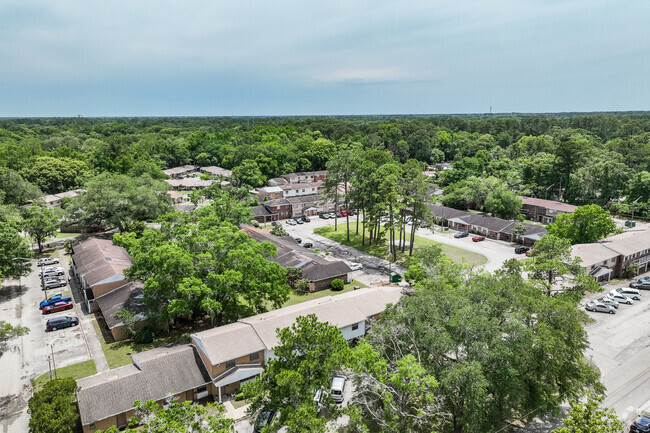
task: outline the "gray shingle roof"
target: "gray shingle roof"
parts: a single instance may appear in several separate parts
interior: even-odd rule
[[[136,282],[128,282],[122,286],[96,298],[96,301],[109,328],[112,329],[122,323],[122,320],[115,316],[116,313],[124,309],[129,309],[137,314],[146,312],[147,309],[142,299],[143,293],[143,284]]]
[[[77,396],[82,425],[86,425],[130,410],[136,400],[146,401],[151,399],[160,400],[170,395],[203,386],[211,380],[195,347],[188,345],[159,348],[133,355],[133,364],[81,379],[77,381],[79,389]]]

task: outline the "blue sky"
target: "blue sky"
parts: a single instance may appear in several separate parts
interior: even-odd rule
[[[0,116],[41,116],[272,115],[457,113],[498,112],[534,112],[650,110],[650,1],[565,0],[417,1],[352,0],[196,1],[136,0],[86,1],[66,0],[3,0],[0,4]]]

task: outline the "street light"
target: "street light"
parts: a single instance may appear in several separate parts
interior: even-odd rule
[[[554,184],[552,185],[547,188],[546,189],[545,195],[545,199],[548,199],[548,190],[556,185]]]
[[[631,220],[634,221],[634,211],[635,207],[634,206],[630,206],[632,207],[632,215]],[[641,196],[639,197],[631,203],[633,204],[633,205],[637,203],[642,197]]]
[[[15,257],[10,260],[14,261],[21,260],[27,261],[31,261],[31,259],[29,258],[17,257]],[[22,289],[22,274],[19,274],[19,291],[23,290]]]

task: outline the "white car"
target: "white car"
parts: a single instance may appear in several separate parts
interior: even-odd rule
[[[330,397],[334,402],[338,403],[342,403],[344,398],[345,391],[347,379],[345,376],[339,375],[341,376],[333,376],[332,383],[330,391]]]
[[[618,288],[610,291],[610,293],[615,293],[623,295],[634,300],[641,300],[641,295],[639,291],[639,290],[632,288]]]
[[[349,264],[349,268],[353,271],[354,271],[358,270],[363,269],[363,265],[360,263],[354,263],[354,262]]]
[[[50,265],[59,263],[59,259],[50,257],[46,257],[38,260],[38,266]]]
[[[291,225],[292,225],[292,226],[297,224],[295,220],[291,219],[290,219],[286,221],[286,224]]]
[[[50,266],[51,267],[46,267],[41,270],[41,274],[51,273],[55,273],[58,275],[62,275],[64,274],[64,270],[62,267],[58,267]]]
[[[633,303],[632,299],[624,295],[618,293],[614,294],[610,293],[606,297],[618,302],[620,304],[625,304],[632,305]]]

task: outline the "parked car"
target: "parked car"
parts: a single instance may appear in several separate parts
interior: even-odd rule
[[[51,331],[57,331],[55,330],[74,326],[78,326],[79,322],[78,318],[73,316],[62,316],[64,317],[59,317],[51,319],[46,322],[46,332]]]
[[[300,225],[304,223],[302,219],[303,218],[295,218],[294,220],[296,223]]]
[[[297,224],[295,220],[291,219],[290,219],[286,221],[286,224],[291,225],[295,225]]]
[[[310,218],[307,216],[303,216],[302,218],[303,222],[307,223],[311,222]]]
[[[306,248],[311,248],[313,247],[313,243],[309,242],[305,242],[305,243],[301,245]]]
[[[363,269],[363,265],[360,263],[356,263],[354,262],[349,264],[350,269],[354,271],[358,270]]]
[[[41,271],[42,274],[46,272],[55,271],[60,273],[61,274],[65,273],[63,267],[57,266],[50,266],[48,267],[42,268]]]
[[[42,314],[50,314],[56,312],[67,310],[73,308],[73,303],[71,302],[58,302],[53,305],[47,306],[42,309]]]
[[[642,277],[637,280],[640,283],[648,281],[650,281],[650,276],[645,276],[647,277]]]
[[[320,388],[315,392],[313,400],[316,406],[316,407],[317,414],[321,414],[320,413],[324,407],[323,400],[326,394],[325,390],[322,388]]]
[[[336,218],[340,218],[343,217],[343,214],[339,212],[336,212]]]
[[[517,254],[523,254],[529,251],[530,249],[530,248],[523,246],[517,246],[514,251],[516,255]]]
[[[641,299],[641,295],[640,293],[637,289],[633,288],[616,288],[618,289],[613,289],[609,292],[612,293],[617,293],[625,296],[634,300],[640,301]]]
[[[619,304],[623,304],[632,305],[633,303],[632,299],[624,295],[618,293],[614,294],[611,293],[605,296],[607,297],[618,302]]]
[[[47,265],[58,264],[60,259],[51,257],[46,257],[44,258],[40,258],[38,261],[38,266],[43,266]]]
[[[300,244],[301,242],[302,244],[302,239],[299,237],[294,238],[295,241]]]
[[[478,242],[486,240],[484,236],[475,236],[471,238],[473,242]]]
[[[629,433],[646,433],[650,432],[650,415],[646,414],[641,414],[630,426]]]
[[[600,297],[602,298],[598,298],[597,301],[606,305],[610,305],[617,309],[618,309],[619,305],[620,304],[616,301],[607,297]]]
[[[49,298],[45,300],[40,302],[39,306],[40,310],[47,306],[52,305],[53,305],[58,302],[69,302],[71,301],[71,297],[64,297],[60,294],[56,294],[58,295],[54,295]]]
[[[321,214],[320,213],[319,218],[323,219],[327,219],[329,218],[328,214]]]
[[[330,396],[333,401],[337,403],[343,403],[344,395],[347,379],[345,376],[333,376],[332,383],[330,391]]]
[[[588,311],[592,311],[603,312],[607,313],[614,314],[616,313],[616,309],[613,306],[598,302],[594,301],[591,301],[586,304],[585,309]]]
[[[470,234],[467,232],[463,231],[459,231],[454,234],[454,238],[463,238],[468,236]]]
[[[650,281],[646,281],[648,280],[641,282],[634,282],[629,284],[629,286],[630,288],[646,290],[650,290]]]
[[[67,285],[66,281],[62,279],[49,279],[44,281],[42,285],[42,289],[45,290],[61,287],[63,287]]]
[[[270,224],[273,226],[281,225],[280,224],[280,223],[276,221],[274,221]]]
[[[535,252],[531,249],[530,249],[524,254],[529,257],[533,255],[534,253]]]
[[[343,216],[348,216],[348,212],[344,210],[341,210],[340,213]]]
[[[49,277],[57,277],[63,275],[63,272],[55,271],[45,271],[41,276],[41,278],[43,282],[47,280],[48,279],[52,279]]]
[[[254,430],[255,433],[259,433],[264,427],[272,423],[276,413],[276,412],[272,410],[270,411],[264,411],[259,414],[256,420]]]

